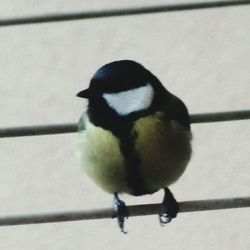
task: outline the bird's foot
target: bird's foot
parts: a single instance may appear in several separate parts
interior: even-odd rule
[[[128,232],[124,230],[124,223],[126,218],[127,220],[128,216],[128,210],[126,204],[121,200],[119,198],[117,194],[118,193],[115,193],[114,198],[113,206],[115,214],[114,213],[114,217],[117,217],[118,223],[118,225],[122,232],[125,234]]]
[[[179,208],[178,204],[170,190],[167,188],[164,189],[165,193],[164,198],[162,203],[165,209],[165,211],[164,213],[159,215],[160,222],[161,226],[163,226],[171,222],[172,219],[176,217],[179,210]]]

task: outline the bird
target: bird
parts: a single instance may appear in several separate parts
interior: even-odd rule
[[[88,99],[87,107],[80,119],[78,124],[79,144],[78,151],[80,155],[81,163],[87,175],[104,190],[114,195],[113,205],[120,229],[125,234],[124,223],[129,214],[126,203],[120,199],[118,195],[124,193],[137,196],[152,194],[163,188],[164,192],[163,203],[164,213],[159,214],[160,224],[165,225],[178,215],[179,205],[169,188],[170,185],[177,181],[184,172],[191,158],[192,152],[192,135],[188,110],[183,101],[168,91],[156,76],[138,62],[131,60],[118,60],[106,64],[98,69],[91,79],[88,88],[79,92],[76,96]]]

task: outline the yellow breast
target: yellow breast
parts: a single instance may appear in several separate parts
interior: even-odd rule
[[[119,139],[112,134],[111,132],[100,127],[94,126],[86,117],[85,121],[85,130],[80,132],[79,141],[79,152],[81,159],[83,168],[90,177],[101,187],[108,192],[112,193],[129,192],[131,191],[126,182],[126,176],[125,159],[121,153],[119,143]]]
[[[139,119],[135,124],[134,130],[137,132],[136,149],[140,156],[141,161],[140,172],[148,188],[155,190],[168,186],[174,182],[182,175],[191,156],[191,133],[175,121],[166,122],[159,111],[157,114]]]
[[[168,122],[164,121],[161,112],[157,114],[138,119],[134,125],[134,131],[136,136],[135,145],[135,149],[140,161],[139,171],[145,184],[147,189],[154,191],[168,186],[179,178],[184,171],[191,155],[191,144],[190,146],[191,134],[176,122],[172,121]],[[126,162],[121,152],[119,139],[113,135],[110,131],[95,126],[85,119],[85,130],[80,133],[80,155],[82,160],[82,164],[87,174],[100,186],[105,190],[112,193],[117,192],[122,192],[131,193],[132,191],[126,180]]]

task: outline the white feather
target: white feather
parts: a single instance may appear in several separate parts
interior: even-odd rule
[[[104,92],[103,97],[111,108],[115,110],[121,116],[130,114],[130,113],[138,111],[147,109],[151,104],[153,99],[154,92],[153,87],[149,84],[146,85],[138,88],[132,89],[129,90],[116,93],[105,93]]]

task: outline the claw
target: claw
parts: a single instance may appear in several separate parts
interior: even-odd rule
[[[171,222],[172,220],[172,219],[176,217],[179,210],[179,208],[178,204],[170,190],[167,188],[164,189],[165,193],[162,205],[163,204],[164,208],[165,206],[165,213],[159,215],[159,218],[161,226],[163,226]]]
[[[128,217],[128,210],[125,203],[121,200],[119,198],[116,192],[114,196],[114,200],[113,205],[115,214],[114,217],[117,217],[118,223],[118,225],[122,233],[127,234],[127,230],[126,232],[124,229],[125,218],[126,220]]]
[[[160,225],[163,226],[164,226],[172,221],[172,218],[170,217],[166,214],[161,214],[160,216],[159,214]]]

